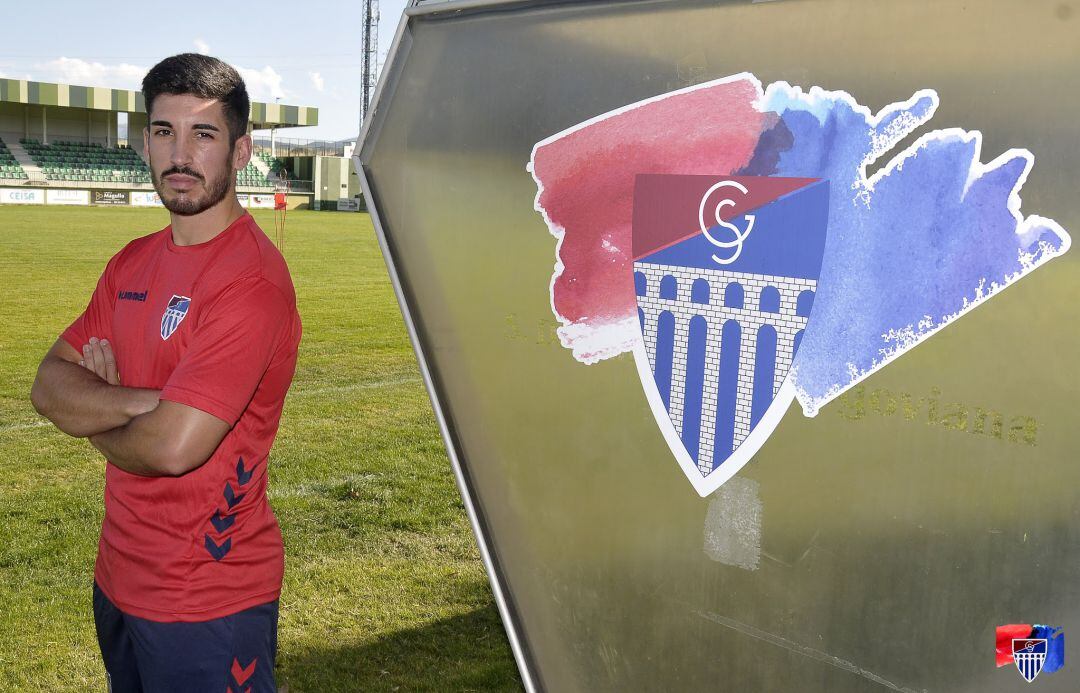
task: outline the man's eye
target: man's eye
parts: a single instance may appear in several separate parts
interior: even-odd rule
[[[154,132],[155,135],[162,135],[162,136],[171,134],[171,131],[164,129],[160,129]]]

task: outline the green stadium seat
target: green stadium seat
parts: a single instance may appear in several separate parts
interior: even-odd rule
[[[28,176],[2,139],[0,139],[0,177],[11,179],[28,179]]]

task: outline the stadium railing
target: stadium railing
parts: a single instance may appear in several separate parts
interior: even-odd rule
[[[274,151],[277,157],[308,156],[345,156],[345,142],[331,142],[316,140],[308,140],[284,138],[275,138]],[[257,138],[252,140],[257,154],[264,152],[268,154],[271,152],[271,143],[269,139]]]

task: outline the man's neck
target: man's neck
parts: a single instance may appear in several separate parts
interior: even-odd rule
[[[217,236],[245,213],[244,209],[239,203],[234,192],[230,193],[218,204],[196,215],[186,216],[171,214],[172,236],[173,243],[178,246],[188,246],[206,242]]]

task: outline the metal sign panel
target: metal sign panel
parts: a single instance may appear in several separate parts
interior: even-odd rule
[[[1007,691],[1016,689],[1012,650],[994,626],[1027,615],[1072,628],[1080,575],[1075,509],[1076,381],[1078,260],[1068,249],[1080,217],[1072,190],[1080,97],[1080,23],[1058,2],[863,3],[853,0],[706,3],[671,2],[448,2],[412,7],[404,18],[355,156],[358,171],[519,667],[529,690]],[[1040,686],[1064,691],[1072,685],[1063,644],[1032,627],[1011,637],[1049,640]],[[724,327],[738,325],[741,346],[725,350]],[[738,368],[724,366],[724,353],[739,352]],[[724,457],[730,412],[732,455]],[[754,249],[777,232],[787,239]]]

